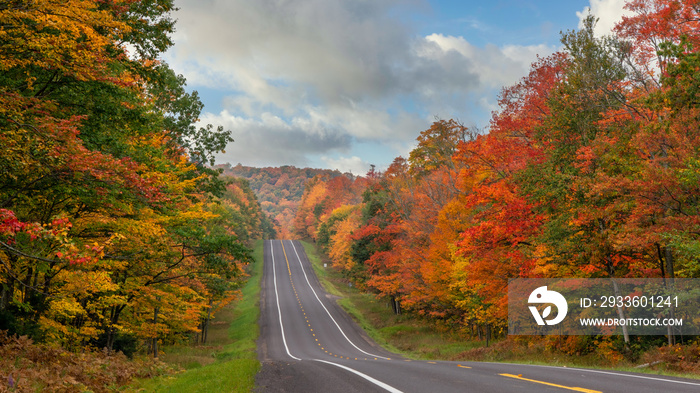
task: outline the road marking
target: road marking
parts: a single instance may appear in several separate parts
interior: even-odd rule
[[[468,366],[464,366],[459,364],[457,366],[461,368],[465,368],[470,369],[473,367]]]
[[[526,366],[539,367],[552,368],[560,370],[576,371],[585,372],[605,374],[619,376],[624,377],[644,379],[673,383],[690,385],[695,386],[700,386],[700,383],[696,382],[682,381],[668,379],[641,375],[629,374],[614,372],[577,368],[565,368],[554,366],[547,366],[525,365],[518,365],[521,366]]]
[[[432,361],[428,361],[427,363],[432,364],[437,364],[437,363]]]
[[[278,292],[275,265],[274,253],[272,245],[272,242],[269,242],[270,246],[272,263],[273,275],[273,280],[275,291],[276,300],[278,312],[282,338],[284,346],[288,355],[292,358],[296,360],[302,360],[296,357],[291,354],[287,344],[283,326],[281,310],[279,300],[279,296]]]
[[[570,387],[556,384],[548,382],[536,380],[525,378],[519,375],[507,374],[499,374],[499,375],[511,378],[537,383],[569,390],[582,392],[587,393],[603,393],[600,391],[594,390],[577,387]]]
[[[329,364],[341,368],[357,375],[378,386],[392,393],[403,393],[402,391],[358,371],[349,367],[328,361],[317,359],[311,359],[318,362]],[[283,343],[285,347],[287,354],[292,358],[296,360],[303,360],[296,357],[291,354],[287,344],[283,326],[281,310],[279,300],[279,295],[277,285],[276,272],[275,267],[274,252],[272,246],[272,241],[269,242],[270,246],[272,263],[273,273],[273,281],[275,289],[275,293],[279,318],[282,337]],[[281,241],[283,248],[284,249],[283,243]],[[304,272],[305,276],[307,274]],[[316,296],[318,300],[318,296],[316,295]],[[338,326],[339,330],[341,328]],[[308,276],[307,281],[308,283]],[[291,277],[291,271],[290,274]]]
[[[357,375],[382,388],[392,393],[403,393],[402,391],[391,386],[385,383],[375,379],[369,376],[351,368],[346,366],[328,361],[317,359],[312,359],[315,361],[324,363],[328,364],[344,369]]]
[[[311,285],[300,258],[293,241],[290,240],[290,242],[296,255],[303,273],[306,279],[308,285],[311,290],[318,301],[344,337],[351,345],[361,352],[367,355],[376,357],[381,358],[387,360],[391,359],[378,355],[372,354],[363,350],[353,343],[347,336],[341,328],[337,322],[332,316],[329,311],[321,301],[316,292]],[[285,249],[282,243],[283,248],[283,252],[285,252],[285,258],[287,258]]]

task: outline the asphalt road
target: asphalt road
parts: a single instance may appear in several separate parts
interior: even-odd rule
[[[259,355],[264,367],[256,378],[257,392],[441,392],[615,392],[655,393],[660,392],[700,392],[700,381],[664,376],[571,368],[479,362],[435,362],[410,360],[384,350],[371,340],[364,332],[336,303],[334,298],[323,290],[301,245],[295,241],[265,241],[264,272],[261,296],[261,335],[259,341]]]

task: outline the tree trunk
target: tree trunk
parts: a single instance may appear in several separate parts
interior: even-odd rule
[[[202,338],[201,343],[204,344],[206,343],[208,336],[208,331],[209,323],[211,318],[211,314],[213,306],[213,300],[210,299],[209,304],[208,313],[206,318],[203,323],[202,330]]]
[[[669,294],[673,293],[675,285],[674,259],[673,256],[672,251],[669,247],[665,247],[665,253],[666,267],[667,279],[665,280],[666,288]],[[668,342],[669,346],[675,345],[675,337],[672,326],[668,325],[667,328]],[[671,304],[669,318],[675,318],[675,310]]]
[[[155,334],[153,338],[153,347],[152,345],[153,352],[153,356],[156,360],[158,357],[158,345],[157,332],[156,328],[159,309],[159,307],[155,307],[154,310],[154,317],[153,321]]]
[[[10,303],[12,297],[13,292],[14,294],[14,279],[10,277],[7,277],[7,284],[0,286],[0,310],[5,310]]]
[[[623,323],[622,328],[625,346],[628,346],[630,341],[629,336],[627,325]],[[616,299],[621,295],[618,284],[611,274],[611,278],[613,285],[614,294]],[[618,305],[617,308],[617,312],[620,319],[626,319],[625,315],[624,310],[622,306]]]
[[[116,329],[115,327],[120,317],[120,314],[126,306],[122,305],[123,306],[112,306],[110,314],[109,324],[107,327],[107,341],[106,345],[109,356],[113,353],[113,348],[116,336]]]
[[[396,315],[401,315],[401,310],[400,301],[397,300],[394,295],[391,295],[390,297],[390,301],[393,313]]]

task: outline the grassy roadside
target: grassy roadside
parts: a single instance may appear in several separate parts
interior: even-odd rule
[[[343,278],[341,273],[329,267],[324,268],[322,258],[314,245],[308,242],[302,241],[305,250],[323,286],[329,293],[342,297],[338,302],[368,334],[375,341],[386,349],[412,359],[425,359],[430,360],[449,359],[451,355],[461,353],[485,344],[477,342],[466,342],[463,338],[446,328],[442,328],[407,315],[394,315],[390,310],[389,304],[371,294],[364,293],[349,285],[347,280]]]
[[[599,353],[581,355],[577,354],[571,355],[551,349],[555,338],[547,337],[537,340],[502,339],[493,343],[486,349],[484,341],[473,341],[467,340],[448,326],[437,325],[433,322],[405,315],[393,315],[387,302],[377,299],[374,295],[363,293],[349,285],[339,272],[333,269],[323,267],[324,261],[313,244],[302,242],[317,275],[328,292],[341,297],[339,303],[377,343],[391,351],[413,359],[438,360],[467,360],[594,368],[670,375],[691,378],[700,379],[700,374],[695,372],[694,366],[689,372],[679,372],[667,369],[663,364],[646,368],[635,368],[637,364],[644,363],[654,359],[642,360],[635,365],[624,361],[611,362]],[[661,354],[659,356],[673,361],[673,355]]]
[[[201,392],[211,393],[250,392],[254,386],[254,378],[260,367],[260,363],[257,359],[256,343],[259,333],[258,319],[259,315],[260,284],[263,269],[263,240],[255,242],[254,253],[255,263],[250,267],[250,277],[242,290],[241,298],[220,312],[210,328],[208,346],[193,347],[189,346],[167,348],[162,360],[186,370],[176,375],[138,381],[127,388],[126,392],[166,392],[170,393]]]

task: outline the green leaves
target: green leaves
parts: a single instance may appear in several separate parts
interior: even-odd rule
[[[257,201],[247,185],[237,185],[243,198],[227,198],[219,172],[207,167],[232,139],[221,127],[194,127],[203,107],[196,92],[186,92],[184,78],[156,59],[171,43],[169,35],[174,27],[172,0],[118,1],[73,0],[12,3],[0,10],[0,145],[0,311],[14,317],[13,333],[27,333],[76,349],[95,342],[105,342],[110,351],[118,334],[145,339],[176,339],[184,333],[197,330],[203,313],[215,300],[220,306],[231,300],[245,277],[243,266],[251,261],[247,242],[261,236],[262,216]],[[154,312],[160,315],[152,324],[147,322]],[[128,55],[125,46],[136,48]]]

